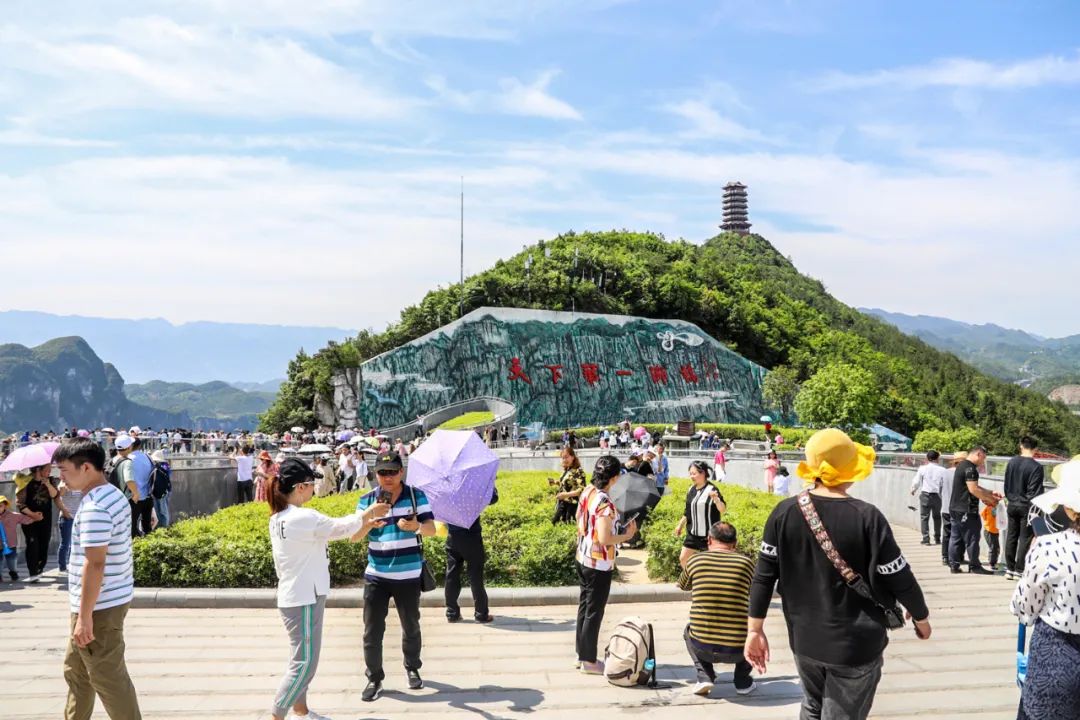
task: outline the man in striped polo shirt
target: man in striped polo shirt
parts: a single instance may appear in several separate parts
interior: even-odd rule
[[[96,696],[100,698],[110,718],[114,720],[141,720],[136,693],[125,664],[124,621],[134,593],[130,505],[124,495],[107,481],[104,470],[106,460],[103,448],[89,439],[77,438],[64,441],[53,454],[65,486],[84,493],[73,523],[68,573],[71,632],[64,664],[64,673],[69,689],[65,713],[66,720],[88,720],[92,715]]]
[[[712,691],[715,681],[714,663],[734,663],[734,687],[739,695],[749,694],[758,687],[751,678],[751,666],[742,655],[746,636],[750,588],[754,572],[754,562],[736,551],[737,530],[728,522],[717,522],[708,530],[708,550],[689,557],[678,581],[679,588],[692,592],[690,620],[684,632],[684,639],[698,677],[693,692],[704,697]]]
[[[382,645],[390,599],[394,600],[402,630],[404,662],[410,689],[420,689],[424,685],[418,670],[421,666],[420,585],[423,560],[420,536],[433,536],[436,531],[432,509],[424,493],[404,484],[404,471],[398,452],[386,451],[378,456],[375,466],[378,486],[360,498],[356,510],[361,513],[377,502],[391,505],[389,513],[379,522],[361,529],[352,539],[358,541],[368,537],[368,553],[364,592],[364,655],[368,682],[362,693],[362,701],[371,702],[380,696],[384,677]]]

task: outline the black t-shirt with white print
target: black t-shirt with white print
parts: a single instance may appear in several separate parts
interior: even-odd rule
[[[782,603],[793,653],[824,663],[850,666],[864,664],[880,656],[888,642],[882,610],[850,589],[819,545],[802,514],[796,496],[781,501],[767,520],[751,591],[749,616],[765,619],[777,581],[782,586]],[[835,547],[850,567],[866,579],[879,602],[886,607],[897,600],[917,619],[925,619],[929,613],[919,584],[896,542],[889,523],[875,506],[854,498],[821,497],[811,494],[811,500]]]

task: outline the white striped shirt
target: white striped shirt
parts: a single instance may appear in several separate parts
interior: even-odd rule
[[[79,613],[85,560],[84,548],[107,546],[103,582],[93,610],[102,610],[125,604],[133,600],[133,573],[130,505],[122,493],[110,484],[106,483],[92,489],[83,496],[72,529],[72,544],[68,575],[70,608],[73,613]]]

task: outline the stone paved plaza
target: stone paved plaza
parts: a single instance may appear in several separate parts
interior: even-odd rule
[[[312,708],[337,720],[365,718],[584,718],[595,712],[610,716],[663,718],[705,717],[700,706],[708,706],[707,716],[730,720],[797,717],[800,693],[777,600],[767,624],[774,659],[756,695],[737,699],[726,672],[709,699],[688,694],[693,673],[681,638],[688,602],[609,605],[601,645],[618,619],[635,613],[655,623],[662,689],[621,689],[573,670],[574,606],[495,608],[493,625],[447,624],[438,609],[423,609],[425,690],[408,692],[401,664],[398,628],[393,610],[388,621],[385,694],[372,705],[359,701],[363,683],[361,610],[328,609],[321,664],[308,698]],[[940,563],[939,548],[920,546],[915,532],[896,529],[926,593],[935,635],[929,642],[917,641],[909,627],[893,635],[872,717],[1014,719],[1018,694],[1014,681],[1016,625],[1007,608],[1013,585],[1000,577],[952,576]],[[286,659],[287,640],[276,611],[269,609],[134,609],[127,620],[128,661],[146,719],[269,718],[267,710]],[[66,687],[61,674],[68,624],[66,593],[54,570],[39,586],[0,584],[0,615],[5,658],[1,717],[5,720],[55,719],[62,716]],[[99,706],[94,719],[107,717]]]

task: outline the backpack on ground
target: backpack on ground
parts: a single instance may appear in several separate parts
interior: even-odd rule
[[[122,492],[126,498],[131,499],[132,495],[131,491],[122,480],[120,468],[124,462],[131,462],[130,457],[117,457],[112,464],[107,477],[109,483]]]
[[[605,650],[604,661],[604,675],[611,684],[623,687],[631,687],[639,685],[655,686],[656,680],[654,635],[652,625],[635,616],[624,618],[618,625],[613,632]]]
[[[171,479],[169,469],[162,463],[155,462],[149,477],[152,497],[159,500],[165,497],[171,490]]]

